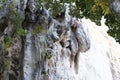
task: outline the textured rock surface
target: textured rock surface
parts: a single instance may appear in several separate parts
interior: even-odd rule
[[[49,11],[44,8],[40,9],[36,9],[36,4],[34,0],[21,0],[21,2],[18,0],[18,2],[14,3],[14,7],[18,5],[18,12],[20,12],[20,16],[22,16],[22,22],[19,23],[22,27],[25,30],[26,34],[25,36],[21,36],[21,35],[17,33],[17,29],[18,25],[17,26],[12,22],[12,18],[10,17],[6,17],[9,10],[8,8],[1,10],[0,15],[0,33],[1,31],[0,40],[0,80],[120,80],[120,53],[119,48],[120,50],[120,45],[117,43],[115,41],[112,37],[108,36],[107,32],[107,28],[104,24],[104,22],[101,22],[103,26],[98,26],[89,20],[85,19],[77,20],[74,18],[68,15],[68,8],[66,8],[66,10],[65,14],[62,19],[57,19],[59,18],[53,19],[51,15],[50,17]]]
[[[27,32],[28,32],[26,36],[26,41],[24,61],[24,80],[32,80],[36,79],[38,80],[42,79],[42,80],[46,79],[55,80],[68,79],[72,78],[70,77],[62,77],[63,73],[66,72],[68,73],[68,70],[73,69],[74,69],[74,73],[78,74],[79,64],[79,56],[80,52],[84,52],[88,50],[90,47],[90,41],[88,37],[84,31],[83,27],[80,21],[78,21],[68,15],[68,13],[65,14],[65,19],[64,17],[63,22],[60,22],[50,17],[48,12],[44,9],[43,11],[43,15],[38,15],[43,17],[38,19],[41,19],[38,21],[44,21],[40,24],[39,24],[40,26],[47,27],[46,30],[48,31],[45,33],[41,33],[42,31],[38,34],[37,35],[33,34],[33,31],[37,24],[36,24],[28,29]],[[70,75],[69,76],[72,74],[70,73],[66,75]],[[64,63],[65,60],[68,63]],[[61,73],[61,75],[59,71],[63,72]],[[63,70],[65,69],[66,71]],[[48,23],[49,21],[49,25]]]
[[[109,0],[110,4],[110,6],[115,15],[117,15],[117,17],[116,17],[119,21],[120,19],[120,0]]]

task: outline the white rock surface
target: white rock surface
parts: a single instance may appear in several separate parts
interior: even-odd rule
[[[102,23],[102,26],[98,26],[94,23],[87,19],[83,18],[80,22],[85,32],[91,41],[90,48],[87,52],[83,53],[80,53],[79,60],[79,64],[78,73],[75,72],[74,65],[76,63],[71,63],[70,57],[71,53],[71,52],[68,48],[64,48],[58,43],[54,44],[54,46],[52,50],[52,57],[49,59],[45,59],[47,60],[43,62],[44,64],[44,65],[41,63],[39,64],[44,66],[40,67],[35,65],[35,66],[40,69],[36,69],[39,70],[34,73],[36,73],[35,80],[120,80],[120,53],[119,48],[120,50],[120,45],[111,37],[107,34],[107,30],[108,30],[107,26],[104,25],[104,20],[100,23]],[[42,37],[36,37],[36,39],[40,42]],[[31,54],[38,54],[40,55],[44,52],[40,52]],[[43,67],[45,68],[45,72],[44,75],[42,71],[44,71],[42,67]],[[27,49],[26,53],[30,53],[31,52]],[[31,73],[27,72],[29,73],[27,74],[30,78]],[[24,80],[28,80],[27,75],[25,79],[24,77]],[[26,74],[26,68],[24,68],[25,72]],[[45,48],[40,48],[40,50],[46,48],[44,47]],[[34,70],[31,71],[35,71],[35,69],[33,68]],[[39,46],[41,45],[37,44],[35,45],[39,45]],[[43,40],[42,40],[43,42],[45,41]],[[32,79],[28,79],[30,80],[32,80]],[[41,56],[40,59],[41,61]],[[43,75],[41,76],[38,75]],[[38,36],[40,36],[39,34]],[[37,48],[36,50],[38,50]],[[28,59],[27,61],[29,61]],[[33,76],[32,78],[34,78]]]

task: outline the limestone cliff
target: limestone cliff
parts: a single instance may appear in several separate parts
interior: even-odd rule
[[[10,0],[7,4],[0,4],[3,8],[0,12],[0,80],[120,80],[120,50],[119,52],[120,44],[116,43],[114,39],[107,34],[107,26],[104,25],[104,22],[101,22],[103,26],[98,26],[94,23],[89,20],[82,18],[84,19],[77,19],[73,17],[72,17],[68,14],[69,12],[67,5],[66,6],[66,12],[64,13],[60,13],[54,18],[51,16],[49,10],[48,10],[43,6],[43,7],[39,9],[35,8],[37,3],[33,0],[16,0],[12,2],[14,0]]]

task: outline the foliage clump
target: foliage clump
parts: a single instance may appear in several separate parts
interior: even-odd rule
[[[5,48],[9,47],[11,41],[11,37],[6,37],[4,40],[4,49],[7,49]]]
[[[33,30],[33,34],[35,35],[41,33],[42,34],[46,34],[47,33],[47,29],[45,27],[41,26],[35,26]]]
[[[1,28],[0,29],[0,35],[1,33],[0,37],[1,35],[3,39],[4,37],[3,41],[4,45],[4,49],[8,48],[14,35],[25,36],[26,34],[25,30],[23,29],[21,25],[22,23],[22,17],[20,13],[15,4],[15,1],[11,0],[13,1],[9,0],[0,0],[0,14],[2,14],[3,11],[4,14],[5,15],[0,15],[4,17],[0,19],[3,19],[3,22],[0,27],[3,27]],[[6,34],[5,32],[4,34],[4,30],[8,27],[10,26],[13,26],[12,31],[10,31],[8,30]],[[15,34],[8,34],[8,33],[12,33],[11,32]],[[5,23],[5,25],[2,24]]]

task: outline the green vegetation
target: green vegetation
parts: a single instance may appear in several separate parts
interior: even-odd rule
[[[33,34],[36,34],[34,35],[41,33],[42,34],[46,34],[47,33],[47,29],[44,28],[46,27],[40,26],[35,26],[33,30]]]
[[[14,2],[11,2],[9,5],[9,9],[10,13],[8,13],[8,19],[11,20],[14,25],[15,29],[15,31],[18,35],[23,36],[27,35],[26,34],[25,30],[23,29],[21,25],[22,23],[22,17],[20,13],[15,7]]]
[[[4,48],[5,50],[8,46],[9,47],[11,39],[11,37],[6,37],[4,40]]]
[[[16,8],[14,4],[14,1],[2,0],[0,2],[0,10],[2,13],[2,10],[7,9],[5,15],[6,13],[5,20],[7,20],[3,23],[6,23],[3,25],[2,23],[1,26],[3,28],[0,28],[0,33],[2,34],[4,30],[7,26],[9,26],[11,25],[8,25],[8,21],[9,21],[12,23],[10,24],[14,26],[13,32],[14,32],[19,35],[21,36],[25,36],[26,34],[25,30],[21,28],[23,27],[21,26],[22,22],[22,18],[21,15]],[[3,35],[4,39],[3,41],[4,45],[4,49],[7,49],[5,48],[9,47],[10,43],[12,39],[12,36],[14,35],[6,36]],[[3,26],[5,25],[5,27]]]
[[[65,11],[65,7],[64,4],[67,3],[69,4],[70,10],[70,15],[71,15],[77,18],[81,18],[85,17],[90,19],[96,23],[97,25],[101,25],[100,22],[102,16],[104,16],[106,19],[106,26],[107,24],[110,30],[107,32],[116,39],[116,41],[120,42],[120,22],[117,18],[115,13],[113,13],[110,9],[110,1],[108,0],[44,0],[43,2],[45,3],[45,7],[50,10],[53,17],[60,12]],[[42,0],[38,0],[38,4],[40,8],[41,6]]]
[[[70,10],[70,15],[74,16],[78,18],[81,18],[85,16],[87,18],[89,18],[95,22],[100,25],[100,20],[103,15],[105,16],[106,15],[110,13],[109,4],[107,0],[53,0],[55,1],[49,0],[44,0],[45,6],[46,8],[51,10],[53,18],[58,12],[66,11],[65,10],[65,5],[63,4],[67,3],[69,4]],[[38,0],[38,1],[40,4],[41,5],[42,0]]]
[[[8,15],[12,14],[11,15],[9,18],[13,23],[16,28],[16,32],[21,36],[25,36],[26,34],[24,30],[24,28],[23,30],[21,25],[22,23],[22,18],[20,13],[18,12],[13,3],[12,2],[9,6],[11,13]]]
[[[24,29],[23,28],[19,28],[17,31],[17,33],[21,36],[26,36],[26,33]]]

